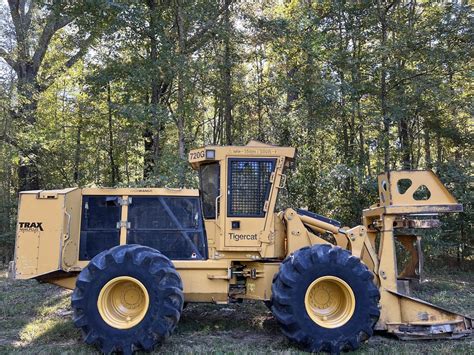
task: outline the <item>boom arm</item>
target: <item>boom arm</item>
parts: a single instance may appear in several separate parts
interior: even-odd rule
[[[331,234],[334,238],[333,244],[350,250],[354,256],[359,257],[375,275],[375,282],[380,286],[381,300],[381,316],[375,328],[390,332],[403,339],[444,338],[449,337],[456,338],[472,332],[472,319],[449,311],[415,298],[409,296],[409,280],[420,279],[422,264],[421,237],[402,231],[407,228],[431,228],[439,226],[439,221],[425,217],[448,212],[462,212],[462,207],[431,171],[394,171],[381,174],[378,178],[379,194],[380,202],[363,211],[363,225],[348,229],[341,228],[340,223],[331,219],[317,215],[307,211],[287,209],[282,215],[287,225],[287,248],[289,253],[308,245],[330,243],[318,235]],[[398,274],[395,244],[397,239],[411,255],[410,259],[402,272]],[[395,229],[400,229],[402,233],[394,234]]]

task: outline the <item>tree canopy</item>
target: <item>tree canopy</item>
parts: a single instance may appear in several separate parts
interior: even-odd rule
[[[289,206],[307,206],[310,210],[337,218],[349,225],[359,223],[362,209],[376,201],[376,174],[388,169],[434,169],[464,206],[466,212],[449,218],[433,245],[462,259],[472,255],[472,180],[473,10],[467,2],[385,1],[263,0],[259,1],[211,0],[69,1],[61,0],[7,0],[0,5],[0,238],[11,242],[14,226],[17,191],[91,185],[166,186],[197,186],[196,177],[185,162],[190,149],[207,144],[245,144],[251,139],[279,145],[290,145],[298,148],[298,161],[289,178],[288,191],[282,202]]]

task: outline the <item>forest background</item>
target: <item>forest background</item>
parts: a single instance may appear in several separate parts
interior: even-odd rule
[[[466,1],[395,1],[225,0],[46,0],[1,0],[0,9],[0,263],[12,260],[18,191],[78,186],[146,186],[197,187],[197,177],[186,163],[188,150],[207,144],[245,144],[253,138],[271,144],[294,146],[298,149],[297,164],[290,173],[286,195],[281,203],[286,206],[307,206],[310,210],[342,220],[345,225],[359,224],[362,210],[377,200],[376,175],[387,169],[433,169],[465,208],[463,213],[444,218],[444,226],[425,238],[425,251],[432,260],[440,257],[464,268],[473,258],[472,212],[473,92],[473,8]]]

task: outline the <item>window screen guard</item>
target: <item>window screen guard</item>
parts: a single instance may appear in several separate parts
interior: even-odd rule
[[[264,208],[265,202],[268,198],[270,190],[270,177],[275,167],[276,159],[231,158],[228,161],[229,166],[228,177],[228,217],[263,217],[265,214]]]
[[[199,197],[153,196],[132,196],[132,202],[129,206],[128,219],[130,226],[127,232],[127,244],[139,244],[155,248],[171,259],[180,260],[207,259],[207,245],[202,218]]]
[[[103,251],[119,245],[120,241],[120,231],[117,227],[117,222],[120,222],[121,210],[121,206],[119,202],[119,196],[83,196],[82,207],[80,242],[79,260],[90,260],[96,255]]]

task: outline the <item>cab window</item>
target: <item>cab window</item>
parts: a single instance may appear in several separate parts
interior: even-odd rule
[[[275,167],[275,159],[233,159],[229,159],[228,196],[228,217],[265,217],[264,207],[270,191],[270,177]]]
[[[202,203],[203,213],[205,219],[216,219],[216,200],[220,193],[220,166],[217,162],[200,166],[200,190]]]

